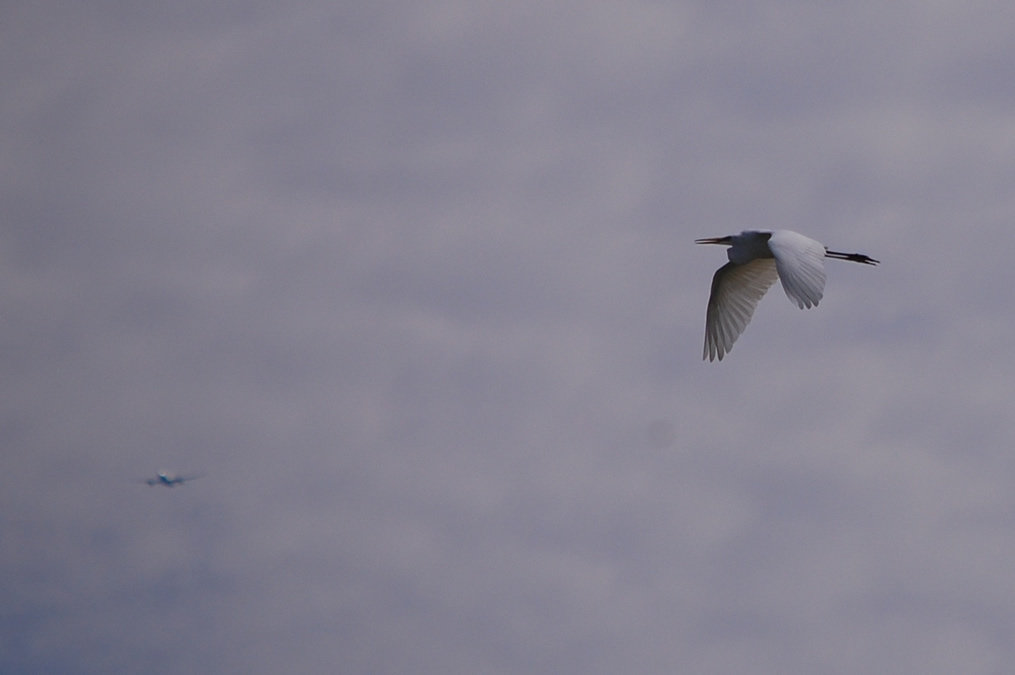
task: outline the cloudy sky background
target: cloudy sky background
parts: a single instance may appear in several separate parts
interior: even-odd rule
[[[1015,421],[1015,297],[1010,252],[1015,246],[1015,5],[1004,2],[479,1],[57,3],[9,2],[0,11],[0,346],[0,672],[33,674],[222,673],[1003,673],[1015,662]],[[802,313],[775,287],[723,363],[700,361],[710,275],[726,260],[722,249],[693,246],[693,238],[781,226],[883,261],[878,269],[831,261],[822,306]],[[138,483],[161,468],[208,475],[173,491]]]

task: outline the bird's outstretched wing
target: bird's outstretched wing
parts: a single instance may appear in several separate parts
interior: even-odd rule
[[[207,474],[203,473],[196,473],[198,474],[181,475],[175,477],[175,481],[182,484],[182,483],[204,477]]]
[[[781,230],[772,233],[768,245],[774,257],[778,275],[787,296],[802,309],[817,306],[822,297],[826,278],[823,266],[826,248],[818,242],[792,231]]]
[[[718,269],[714,275],[707,309],[705,339],[703,358],[713,361],[717,358],[721,361],[751,320],[757,304],[778,277],[776,263],[773,259],[758,258],[740,266],[731,262]]]

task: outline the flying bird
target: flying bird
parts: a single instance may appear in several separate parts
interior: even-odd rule
[[[747,230],[738,235],[698,239],[695,244],[716,244],[728,246],[727,254],[729,262],[717,270],[713,278],[707,310],[703,359],[721,361],[751,320],[757,304],[778,277],[788,298],[802,309],[817,306],[822,297],[826,278],[822,261],[826,257],[875,266],[880,262],[863,254],[831,251],[815,240],[789,230],[763,231]]]
[[[160,471],[154,477],[141,481],[150,486],[161,485],[172,488],[177,485],[181,485],[185,482],[199,478],[204,476],[204,474],[196,474],[184,476],[164,471]]]

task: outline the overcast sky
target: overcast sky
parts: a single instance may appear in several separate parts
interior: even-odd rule
[[[348,673],[611,675],[617,674],[1008,673],[1015,659],[1015,357],[1015,276],[1008,258],[1015,242],[1015,5],[999,0],[922,2],[486,0],[62,2],[6,2],[0,20],[0,673],[68,675]],[[880,258],[879,268],[829,260],[822,306],[801,312],[775,287],[723,363],[701,361],[707,290],[725,252],[692,241],[752,229],[793,228],[834,248]],[[173,490],[141,483],[160,468],[207,475]]]

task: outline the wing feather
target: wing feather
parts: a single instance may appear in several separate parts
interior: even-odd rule
[[[801,309],[817,306],[822,297],[826,278],[823,266],[825,247],[817,241],[791,231],[781,230],[772,233],[768,245],[774,257],[778,275],[786,295]]]
[[[713,278],[706,318],[705,340],[703,358],[713,361],[717,358],[721,361],[751,320],[757,304],[778,277],[776,263],[773,259],[759,258],[742,265],[730,262],[717,270]]]

